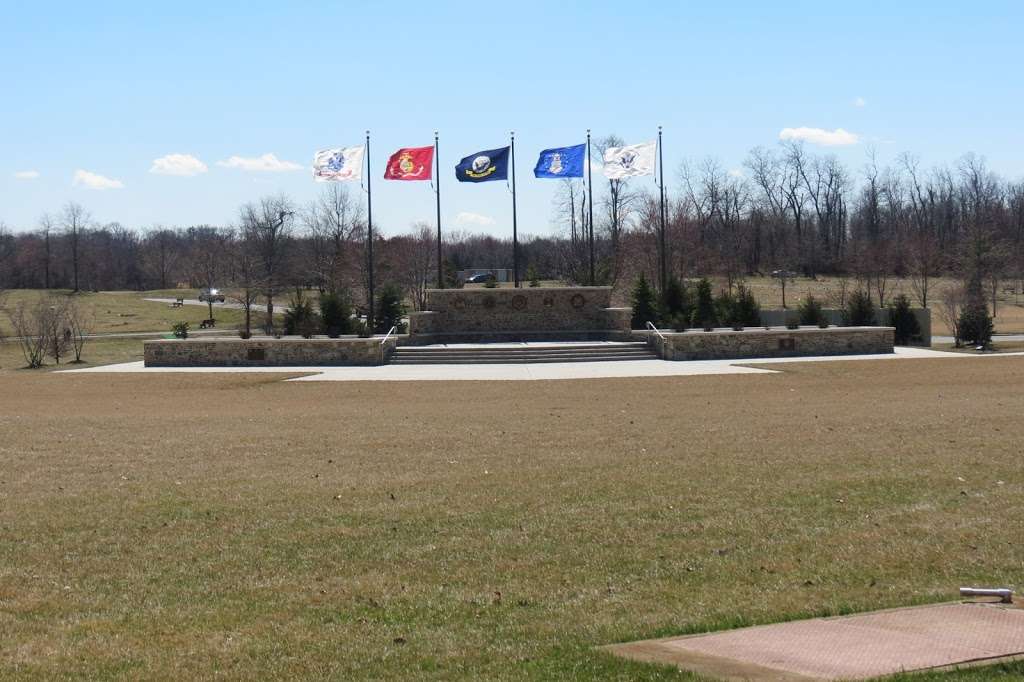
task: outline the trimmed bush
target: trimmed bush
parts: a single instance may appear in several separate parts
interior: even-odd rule
[[[888,310],[890,323],[895,329],[894,339],[896,345],[907,345],[921,338],[921,330],[917,319],[911,309],[910,300],[903,294],[899,294],[893,301]]]
[[[631,329],[644,329],[648,321],[653,322],[658,319],[655,301],[655,293],[642,272],[634,284],[632,295],[632,308]]]
[[[967,285],[966,294],[966,300],[960,314],[959,321],[960,336],[965,344],[986,348],[990,347],[994,330],[993,319],[989,313],[982,286],[980,277],[973,275]]]
[[[376,309],[375,332],[386,333],[393,327],[397,327],[399,332],[403,331],[404,326],[402,319],[406,313],[401,289],[395,283],[387,283],[379,292]]]
[[[352,334],[352,327],[351,308],[347,300],[341,293],[326,293],[321,295],[319,302],[321,327],[322,332],[332,339],[344,334]]]
[[[180,321],[172,325],[172,331],[175,337],[185,339],[188,337],[190,326],[187,321]]]
[[[311,338],[320,327],[319,317],[313,307],[312,301],[303,296],[301,289],[297,289],[284,316],[284,335],[300,335],[306,338]]]
[[[692,306],[686,286],[677,278],[673,276],[668,281],[665,288],[660,297],[660,319],[662,323],[677,329],[685,330],[692,314]]]
[[[823,328],[828,327],[828,321],[824,313],[820,303],[813,295],[809,294],[800,304],[798,309],[799,313],[799,323],[802,325],[814,325]]]
[[[877,320],[874,305],[868,292],[858,289],[851,294],[843,311],[843,321],[845,326],[873,326],[877,324]]]
[[[696,294],[696,304],[693,313],[693,326],[697,326],[707,330],[714,328],[717,323],[715,304],[712,293],[711,284],[707,278],[703,278],[698,282]]]

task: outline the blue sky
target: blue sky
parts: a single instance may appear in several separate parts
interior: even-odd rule
[[[503,183],[457,185],[452,169],[460,156],[506,144],[509,130],[516,129],[520,231],[539,235],[551,231],[551,203],[557,182],[532,179],[532,167],[539,149],[582,142],[589,126],[597,137],[613,132],[631,143],[652,139],[663,124],[669,192],[679,192],[678,167],[683,160],[716,156],[726,168],[740,168],[750,147],[775,145],[784,128],[844,129],[856,137],[854,144],[808,147],[837,155],[858,170],[872,146],[883,163],[908,150],[928,164],[950,163],[969,150],[985,156],[993,169],[1012,178],[1024,178],[1024,80],[1019,30],[1024,23],[1024,3],[1015,2],[629,2],[447,3],[185,2],[163,3],[3,2],[0,38],[0,219],[14,229],[31,229],[44,211],[57,211],[66,200],[81,202],[101,222],[116,220],[133,227],[233,222],[240,203],[282,190],[302,205],[320,191],[307,170],[315,149],[358,144],[371,128],[375,223],[387,234],[403,232],[416,220],[434,221],[433,197],[427,184],[381,181],[386,156],[399,147],[431,144],[433,130],[440,130],[444,227],[507,234],[511,229],[510,197]],[[208,170],[188,177],[151,173],[154,160],[173,154],[194,155]],[[292,171],[254,171],[217,165],[234,156],[252,159],[267,154],[302,167]]]

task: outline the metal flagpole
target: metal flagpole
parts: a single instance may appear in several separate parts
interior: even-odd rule
[[[519,254],[517,234],[516,195],[515,172],[514,135],[514,131],[510,132],[510,158],[512,186],[513,228],[513,264],[514,284],[515,288],[519,288],[520,284],[519,279]]]
[[[591,141],[591,131],[587,128],[587,148],[588,174],[588,195],[589,225],[587,230],[587,234],[589,253],[589,282],[592,287],[596,282],[595,273],[594,250],[593,213],[592,172]]]
[[[367,323],[369,335],[373,335],[375,313],[374,308],[375,304],[374,295],[374,273],[372,213],[372,204],[370,158],[370,131],[366,130],[366,146],[365,151],[367,176],[368,228],[367,236],[368,240],[367,256],[368,260],[368,291],[369,295]]]
[[[442,258],[441,214],[441,209],[439,183],[440,175],[438,141],[438,131],[435,131],[434,160],[435,158],[435,187],[436,199],[437,221],[437,289],[444,289]]]
[[[659,157],[658,162],[660,169],[660,231],[659,235],[660,243],[660,288],[663,295],[666,290],[667,279],[666,225],[665,198],[663,153],[662,140],[662,127],[658,126],[658,149]]]

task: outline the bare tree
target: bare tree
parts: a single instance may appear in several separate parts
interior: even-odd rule
[[[313,273],[321,291],[340,293],[345,287],[345,277],[353,242],[364,221],[362,205],[351,197],[347,187],[337,184],[331,184],[303,211],[303,221],[311,239]]]
[[[391,254],[401,284],[413,302],[414,310],[423,310],[426,306],[426,293],[430,283],[434,281],[436,269],[436,251],[432,227],[423,221],[414,225],[410,234],[392,239],[388,250]]]
[[[954,336],[954,347],[960,347],[963,341],[960,328],[961,312],[965,303],[966,295],[964,286],[958,283],[945,287],[940,295],[938,309],[940,317]]]
[[[14,333],[14,338],[19,344],[28,367],[33,369],[41,367],[51,347],[51,340],[50,336],[55,326],[52,322],[53,312],[50,300],[47,296],[40,296],[33,302],[22,300],[8,313]]]
[[[81,250],[80,245],[82,234],[87,229],[91,218],[82,205],[69,201],[63,208],[62,221],[65,232],[68,238],[73,275],[73,291],[77,293],[80,289],[79,280],[81,257]]]
[[[73,363],[81,363],[84,347],[91,334],[94,324],[94,316],[82,307],[78,301],[70,299],[65,306],[64,313],[67,326],[71,333],[70,339],[71,349],[75,357]]]
[[[178,236],[173,230],[161,227],[155,227],[146,237],[143,247],[146,260],[151,270],[155,272],[158,288],[167,290],[170,286],[172,276],[177,269],[180,253]]]
[[[282,287],[282,272],[287,249],[291,236],[294,211],[291,201],[284,195],[263,197],[258,203],[250,203],[243,205],[240,211],[241,229],[245,239],[261,266],[261,288],[267,304],[265,326],[268,332],[273,329],[273,299]]]
[[[244,326],[241,332],[242,338],[249,338],[251,334],[251,315],[252,309],[258,297],[260,279],[259,279],[257,259],[252,252],[250,243],[243,239],[236,243],[232,252],[233,258],[232,266],[234,291],[231,298],[243,306],[244,312]]]
[[[193,280],[202,282],[206,289],[214,289],[225,272],[225,262],[228,246],[231,240],[231,231],[205,225],[191,228],[188,231],[191,243],[190,254],[190,263],[192,267]],[[209,319],[214,319],[212,296],[207,298]]]

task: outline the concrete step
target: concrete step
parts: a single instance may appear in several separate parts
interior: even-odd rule
[[[643,343],[624,343],[620,344],[601,344],[550,346],[442,347],[425,347],[405,346],[397,348],[391,357],[390,364],[506,364],[572,362],[597,362],[658,359],[656,355]]]

